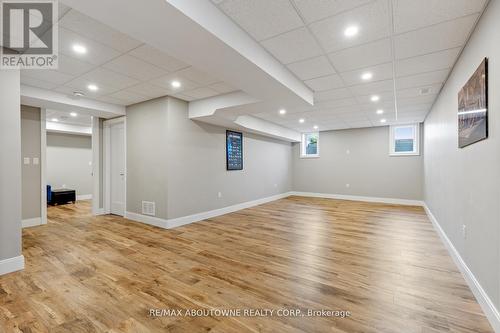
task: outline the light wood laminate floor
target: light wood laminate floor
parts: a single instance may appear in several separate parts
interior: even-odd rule
[[[407,333],[460,332],[479,333],[492,331],[482,311],[431,225],[422,208],[314,198],[291,197],[172,230],[165,230],[111,216],[91,217],[89,202],[49,208],[49,224],[23,230],[23,252],[27,264],[25,270],[0,277],[0,332],[229,332],[382,332]],[[302,315],[309,309],[350,310],[351,317],[288,317],[275,315],[268,317],[196,317],[150,317],[149,309],[300,309]]]

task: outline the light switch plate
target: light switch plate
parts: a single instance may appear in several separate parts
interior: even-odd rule
[[[33,159],[33,165],[39,165],[39,158],[35,157]]]
[[[24,160],[24,165],[29,165],[30,163],[30,158],[29,157],[25,157]]]

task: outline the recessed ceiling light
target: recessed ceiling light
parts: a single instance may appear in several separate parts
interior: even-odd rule
[[[53,122],[57,122],[60,121],[56,118],[52,118],[51,121]]]
[[[349,38],[352,37],[356,36],[359,32],[359,27],[354,25],[352,26],[348,26],[344,31],[344,35]]]
[[[87,52],[87,48],[84,46],[80,44],[74,44],[72,47],[73,51],[78,54],[86,54]]]
[[[304,123],[305,121],[304,117],[303,119],[302,117],[300,120],[299,118],[299,123]]]
[[[286,114],[287,111],[284,109],[280,109],[279,112],[279,114],[283,115]]]
[[[179,81],[175,80],[171,82],[171,86],[174,88],[178,88],[181,87],[181,83]]]
[[[90,84],[86,87],[91,91],[97,91],[99,89],[97,85],[93,84]]]
[[[376,102],[380,100],[380,97],[377,95],[373,95],[372,97],[371,95],[371,100],[372,102]]]
[[[373,78],[373,74],[370,72],[366,72],[362,74],[362,77],[361,75],[362,80],[366,81],[371,79]]]
[[[380,122],[382,123],[386,123],[386,119],[381,119]]]
[[[72,117],[76,117],[79,115],[75,112],[71,112],[70,114]]]
[[[375,112],[380,115],[384,113],[384,110],[380,109],[379,109]]]
[[[313,127],[316,131],[319,127],[317,125],[314,125]]]

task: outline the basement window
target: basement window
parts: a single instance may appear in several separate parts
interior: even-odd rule
[[[408,156],[419,155],[419,135],[420,129],[419,124],[412,124],[408,125],[395,125],[390,127],[390,156]]]
[[[313,133],[306,133],[302,134],[301,149],[301,158],[315,158],[319,157],[319,135],[318,131]]]

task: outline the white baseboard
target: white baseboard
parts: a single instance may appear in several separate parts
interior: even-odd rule
[[[155,226],[162,228],[168,228],[168,220],[156,217],[144,215],[127,211],[126,213],[125,211],[125,218],[130,220],[147,224]]]
[[[42,218],[40,217],[36,217],[38,218],[34,218],[22,220],[22,228],[25,228],[37,226],[44,224],[42,222]]]
[[[192,223],[215,217],[227,214],[244,209],[259,205],[284,198],[290,196],[291,192],[284,193],[264,198],[238,204],[222,208],[204,212],[182,217],[171,219],[163,219],[130,212],[125,212],[125,218],[135,221],[152,225],[163,228],[169,229]]]
[[[19,256],[2,260],[0,260],[0,275],[2,275],[17,271],[24,269],[25,264],[24,263],[24,257],[25,256],[21,255]]]
[[[106,213],[104,208],[100,208],[98,209],[96,210],[98,211],[93,211],[93,215],[97,216],[100,215],[104,215],[108,214]]]
[[[434,227],[455,263],[461,272],[465,280],[469,286],[488,319],[495,332],[500,333],[500,314],[498,310],[478,281],[448,237],[431,211],[428,206],[424,202],[424,208]]]
[[[391,204],[405,205],[416,206],[422,206],[424,205],[423,201],[415,200],[402,199],[392,198],[370,197],[363,196],[349,195],[331,194],[323,193],[301,192],[291,192],[291,195],[297,196],[312,197],[325,198],[341,200],[359,201],[366,202],[371,202]]]
[[[86,200],[92,200],[92,194],[88,194],[86,195],[77,195],[76,199],[77,201]]]

